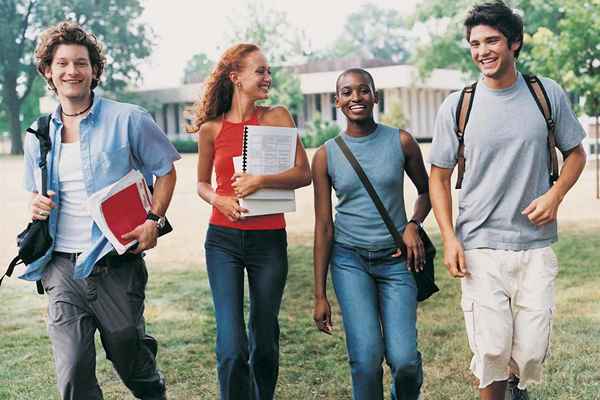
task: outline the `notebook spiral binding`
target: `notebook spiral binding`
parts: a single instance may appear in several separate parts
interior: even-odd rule
[[[248,127],[244,126],[243,142],[242,155],[242,171],[245,172],[247,171],[247,143]]]

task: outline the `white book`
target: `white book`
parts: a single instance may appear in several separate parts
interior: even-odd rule
[[[263,215],[283,213],[296,211],[296,205],[295,200],[276,200],[254,199],[240,199],[240,205],[250,211],[246,213],[245,212],[244,217],[249,217]]]
[[[268,126],[246,125],[244,129],[242,155],[233,159],[235,172],[241,171],[253,175],[267,175],[280,173],[293,167],[295,162],[297,138],[298,132],[296,128],[276,127]],[[266,188],[257,191],[240,200],[240,205],[250,211],[244,216],[253,216],[295,211],[295,190]]]

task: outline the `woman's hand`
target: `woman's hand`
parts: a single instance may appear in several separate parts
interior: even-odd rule
[[[417,224],[411,222],[406,225],[403,235],[403,240],[406,246],[406,255],[407,265],[409,270],[419,272],[423,270],[423,266],[425,262],[425,252],[423,243],[419,236]]]
[[[247,196],[259,190],[262,186],[262,177],[260,176],[250,175],[246,173],[241,173],[237,172],[232,177],[232,186],[237,197],[242,198]]]
[[[228,196],[224,196],[216,195],[213,201],[213,205],[232,222],[238,221],[244,217],[244,213],[249,211],[239,205],[239,201],[234,197]]]
[[[322,332],[331,335],[332,331],[331,312],[330,305],[326,297],[324,297],[319,299],[315,300],[314,312],[313,317],[316,327]]]
[[[32,220],[46,220],[50,214],[52,208],[56,207],[55,203],[51,199],[56,192],[48,191],[48,197],[44,197],[44,196],[38,193],[33,199],[31,204]]]

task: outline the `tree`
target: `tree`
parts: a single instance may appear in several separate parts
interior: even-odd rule
[[[302,45],[304,41],[304,33],[290,23],[285,12],[272,9],[266,9],[262,3],[250,3],[242,16],[238,15],[230,18],[229,23],[232,29],[225,41],[227,47],[235,43],[248,42],[256,44],[261,48],[272,65],[272,85],[269,98],[263,103],[271,105],[277,104],[286,106],[293,116],[298,116],[302,108],[303,98],[298,78],[285,68],[285,65],[303,58]]]
[[[558,33],[545,27],[540,27],[530,38],[531,50],[528,57],[529,63],[535,72],[555,79],[568,91],[584,99],[583,109],[588,115],[595,116],[600,115],[600,0],[563,0],[562,15],[558,25]]]
[[[214,61],[209,58],[205,53],[198,53],[193,56],[187,63],[185,68],[184,73],[183,83],[185,84],[202,82],[211,72],[214,65]]]
[[[65,19],[77,21],[85,28],[93,32],[108,48],[108,63],[104,72],[102,87],[109,92],[118,93],[131,83],[139,80],[140,74],[136,67],[138,62],[149,55],[152,37],[152,31],[143,24],[135,21],[143,11],[141,0],[96,0],[92,2],[85,0],[0,0],[0,81],[2,104],[7,115],[11,140],[11,153],[19,154],[23,153],[21,136],[22,108],[25,101],[29,98],[37,72],[34,65],[33,54],[37,37],[43,29]]]
[[[387,60],[396,63],[401,63],[407,61],[409,57],[409,32],[407,24],[397,10],[382,8],[374,3],[362,4],[359,10],[349,15],[346,20],[343,31],[331,48],[318,55],[317,58],[334,57],[343,58],[358,55],[363,58]]]
[[[448,2],[444,0],[425,0],[420,6],[415,17],[415,22],[421,22],[426,29],[428,34],[421,38],[421,42],[414,55],[413,60],[423,75],[427,75],[436,68],[452,68],[461,70],[474,76],[479,72],[471,61],[466,41],[463,22],[467,12],[478,0],[458,0],[454,2]],[[558,22],[561,17],[563,8],[561,0],[516,0],[512,3],[523,17],[525,38],[519,58],[520,71],[527,73],[532,71],[529,54],[530,49],[529,37],[543,26],[558,33]]]

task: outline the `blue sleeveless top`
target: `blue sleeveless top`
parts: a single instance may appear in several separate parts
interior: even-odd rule
[[[339,243],[370,250],[377,250],[395,247],[395,243],[364,186],[334,140],[330,139],[325,144],[327,155],[327,167],[329,176],[338,201],[335,208],[336,212],[334,222],[334,240]],[[399,130],[379,123],[376,130],[366,137],[352,137],[344,132],[340,134],[361,165],[399,231],[402,233],[407,222],[403,193],[404,169],[405,159],[400,140]]]

